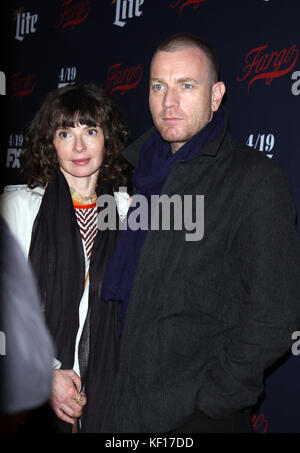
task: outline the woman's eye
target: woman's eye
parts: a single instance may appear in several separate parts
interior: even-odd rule
[[[89,129],[87,133],[92,136],[97,134],[97,130],[95,129]]]
[[[63,138],[67,138],[69,135],[70,134],[66,131],[63,131],[59,132],[59,137]]]

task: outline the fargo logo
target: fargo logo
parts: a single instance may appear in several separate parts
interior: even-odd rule
[[[114,25],[121,26],[119,27],[124,27],[126,24],[127,19],[130,19],[134,17],[138,17],[142,15],[142,11],[140,9],[141,6],[144,2],[144,0],[112,0],[112,4],[116,4],[115,18]]]
[[[187,6],[193,6],[194,11],[195,10],[199,8],[200,4],[205,2],[207,0],[175,0],[175,2],[170,4],[170,8],[175,8],[180,6],[178,14],[179,16],[180,17],[184,8]]]
[[[18,10],[15,10],[14,15],[16,22],[16,32],[15,39],[21,42],[24,40],[25,35],[28,35],[36,32],[36,24],[38,20],[38,14],[32,14],[29,12],[23,12],[24,7]]]
[[[257,432],[262,433],[266,433],[268,428],[269,423],[264,414],[254,414],[252,418],[252,426],[254,431]]]
[[[242,71],[244,75],[236,78],[237,82],[242,82],[248,80],[248,93],[252,84],[256,81],[261,79],[265,79],[265,85],[270,85],[273,79],[282,77],[291,71],[296,64],[299,54],[299,50],[294,43],[289,49],[285,48],[279,51],[277,50],[267,53],[266,51],[268,44],[260,46],[253,49],[248,52],[245,58],[245,65]]]
[[[74,3],[73,0],[67,0],[62,3],[60,16],[57,23],[56,22],[55,28],[60,29],[62,32],[65,28],[70,27],[73,29],[79,24],[86,20],[89,15],[90,11],[90,0],[84,0],[80,2]]]
[[[22,72],[19,72],[12,75],[12,79],[10,87],[11,95],[11,97],[17,97],[20,99],[32,93],[36,85],[36,76],[37,75],[33,74],[22,76]]]
[[[132,89],[136,87],[140,82],[142,78],[143,74],[143,67],[140,63],[139,65],[126,68],[122,68],[122,63],[117,63],[111,66],[110,66],[107,72],[107,78],[105,84],[105,89],[111,94],[117,91],[122,95],[127,91]]]

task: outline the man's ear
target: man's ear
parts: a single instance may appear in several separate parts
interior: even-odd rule
[[[212,88],[211,108],[213,113],[214,112],[217,111],[221,103],[226,90],[225,84],[221,81],[216,83],[215,83]]]

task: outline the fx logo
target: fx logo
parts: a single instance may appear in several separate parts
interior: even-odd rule
[[[0,71],[0,95],[6,95],[6,77],[4,72],[2,71]]]
[[[22,148],[8,148],[7,153],[6,167],[15,168],[21,168],[20,162],[19,158],[22,150]]]

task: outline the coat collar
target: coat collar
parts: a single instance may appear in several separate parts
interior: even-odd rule
[[[226,111],[224,107],[220,107],[224,114],[224,127],[221,133],[210,143],[202,148],[191,158],[189,162],[194,163],[202,156],[208,156],[215,157],[219,156],[221,146],[224,140],[228,130],[228,116]],[[123,157],[134,167],[138,166],[137,165],[140,151],[144,143],[150,136],[154,132],[155,128],[153,127],[149,129],[141,136],[126,148],[122,153]]]

